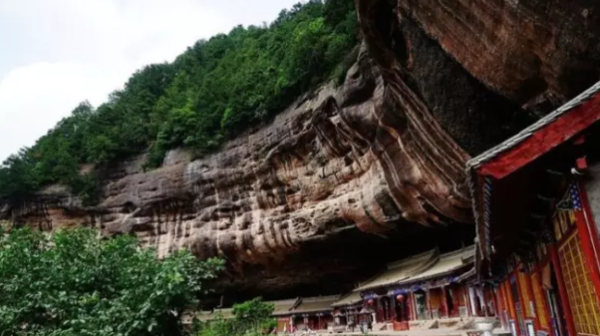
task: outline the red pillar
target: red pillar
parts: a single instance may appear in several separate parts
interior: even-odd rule
[[[547,301],[547,297],[542,292],[542,303],[541,301],[542,307],[538,308],[542,310],[545,315],[547,319],[548,326],[547,326],[549,330],[548,331],[551,336],[554,336],[554,328],[552,327],[551,314],[549,306],[549,304]],[[544,289],[542,281],[543,275],[543,268],[539,263],[536,267],[536,271],[538,275],[537,278],[537,282],[536,286],[540,286],[538,287],[543,291]],[[539,319],[539,315],[537,318]]]
[[[493,300],[494,316],[499,317],[499,310],[498,297],[499,293],[498,289],[493,289],[492,287],[491,291],[492,299]]]
[[[448,306],[447,295],[447,290],[445,286],[442,286],[443,304],[444,311],[447,318],[450,318],[449,305]]]
[[[489,303],[487,292],[484,285],[483,284],[479,286],[479,290],[481,294],[480,302],[481,306],[482,304],[482,309],[485,317],[487,317],[489,316],[488,309],[488,301]],[[483,303],[481,304],[481,300]]]
[[[504,306],[506,305],[506,301],[504,297],[504,288],[502,282],[499,285],[497,293],[497,301],[498,305],[502,307],[501,310],[496,311],[496,315],[501,322],[502,327],[507,330],[507,323],[505,317],[504,311],[508,308]]]
[[[510,280],[512,273],[510,273],[504,284],[507,295],[508,302],[506,303],[510,306],[509,311],[509,321],[507,321],[509,324],[509,328],[510,326],[510,319],[511,321],[512,319],[515,324],[515,330],[517,335],[521,335],[520,325],[519,322],[516,310],[516,303],[515,303],[512,291]]]
[[[465,284],[463,286],[463,294],[465,301],[467,309],[468,314],[467,314],[470,318],[473,315],[472,310],[470,299],[470,295],[469,288],[470,287]]]
[[[414,293],[410,292],[412,293],[408,293],[408,297],[407,299],[409,300],[408,304],[408,308],[410,313],[409,320],[417,320],[417,314],[415,306],[416,304],[414,297]]]
[[[555,246],[551,246],[550,250],[552,262],[554,266],[555,274],[557,279],[559,290],[559,294],[561,298],[562,305],[567,323],[568,335],[577,335],[575,327],[572,313],[565,284],[564,285],[564,281],[557,251]]]
[[[427,289],[426,293],[427,299],[427,305],[429,312],[429,318],[432,319],[433,319],[433,314],[431,302],[431,293],[430,289]]]
[[[533,304],[534,324],[535,330],[539,330],[541,329],[540,320],[539,322],[540,317],[538,313],[538,306],[537,308],[538,303],[536,301],[531,278],[530,274],[526,274],[526,284],[527,288],[526,289],[528,292]]]

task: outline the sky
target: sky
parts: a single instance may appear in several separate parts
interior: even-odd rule
[[[300,0],[0,0],[0,162],[24,146],[30,146],[76,107],[78,103],[87,100],[95,106],[105,101],[109,93],[121,88],[131,74],[144,65],[174,60],[176,56],[198,40],[220,33],[226,33],[238,24],[247,25],[273,21],[282,9],[289,8]]]

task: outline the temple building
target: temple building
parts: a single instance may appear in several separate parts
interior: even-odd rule
[[[290,311],[293,307],[297,305],[300,299],[299,297],[294,299],[283,300],[271,301],[266,302],[273,304],[274,310],[272,315],[277,321],[277,332],[280,333],[287,331],[289,332],[293,323],[293,319],[292,314]]]
[[[338,295],[331,296],[325,296],[305,298],[300,298],[296,305],[290,310],[294,327],[298,330],[326,330],[334,321],[332,304],[339,300],[340,296]]]
[[[476,265],[478,281],[494,288],[495,305],[503,327],[515,336],[557,336],[600,335],[600,241],[598,236],[600,219],[600,88],[600,82],[562,107],[498,146],[468,162],[468,173],[477,231],[477,246]]]
[[[224,309],[218,308],[211,311],[201,311],[196,314],[196,318],[201,322],[207,322],[219,319],[231,319],[234,317],[232,308],[226,308]],[[184,324],[188,323],[190,324],[192,323],[191,316]]]
[[[362,316],[361,312],[363,309],[363,299],[359,291],[353,291],[343,296],[337,301],[332,304],[334,311],[334,320],[336,325],[349,326],[349,328],[353,328],[361,323],[364,316]]]
[[[277,333],[289,332],[293,330],[325,330],[330,326],[334,324],[334,314],[332,305],[341,299],[339,295],[330,296],[308,297],[309,298],[300,297],[292,299],[272,301],[266,301],[264,302],[273,304],[274,310],[271,316],[277,320]],[[232,308],[218,309],[211,311],[201,311],[196,313],[196,317],[202,322],[209,322],[221,318],[225,319],[234,318]],[[192,324],[191,315],[185,318],[185,324]]]
[[[457,251],[442,254],[436,249],[389,264],[386,271],[360,285],[354,292],[360,293],[366,308],[372,313],[372,321],[376,324],[390,324],[394,330],[405,330],[409,328],[409,321],[447,319],[457,317],[482,316],[492,316],[494,312],[491,295],[486,296],[479,286],[475,284],[474,269],[475,247],[471,246]]]

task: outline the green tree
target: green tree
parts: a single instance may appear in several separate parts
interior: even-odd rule
[[[29,155],[29,150],[25,148],[20,150],[19,154],[11,156],[4,161],[0,167],[0,199],[4,199],[11,203],[20,204],[36,190],[39,184],[38,178],[35,173],[35,162]]]
[[[234,305],[233,310],[234,319],[225,320],[221,317],[209,322],[200,325],[197,336],[226,336],[249,335],[264,335],[269,333],[276,325],[276,321],[271,317],[274,310],[274,304],[262,302],[262,298],[254,298],[256,299],[239,304]]]
[[[70,187],[74,193],[87,199],[86,204],[92,204],[94,197],[89,197],[94,183],[84,183],[94,176],[81,177],[81,164],[94,164],[97,171],[115,161],[137,154],[148,152],[145,169],[160,167],[168,149],[184,146],[200,156],[217,149],[223,142],[244,132],[248,127],[265,121],[282,111],[300,96],[324,81],[335,78],[339,83],[356,57],[347,57],[357,44],[357,22],[352,0],[311,0],[283,11],[270,25],[236,27],[227,34],[219,34],[208,40],[200,40],[180,55],[174,62],[149,65],[133,74],[122,89],[111,94],[106,101],[95,109],[87,102],[83,102],[73,110],[70,116],[62,120],[32,147],[9,159],[0,169],[0,201],[21,205],[37,188],[54,183],[61,183]]]
[[[0,335],[30,336],[39,335],[83,336],[88,335],[112,336],[179,335],[184,334],[180,318],[185,309],[195,305],[199,295],[207,291],[206,283],[214,278],[223,265],[222,261],[215,259],[199,261],[187,251],[181,251],[158,261],[153,251],[141,249],[134,238],[125,236],[107,240],[99,239],[98,232],[88,229],[60,231],[52,235],[47,235],[27,229],[18,229],[0,237]]]

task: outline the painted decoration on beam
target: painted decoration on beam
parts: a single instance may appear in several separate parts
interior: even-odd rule
[[[484,217],[485,237],[484,237],[486,244],[486,254],[489,258],[492,252],[491,245],[491,223],[490,225],[491,219],[491,197],[493,189],[492,184],[492,180],[488,175],[484,179]]]
[[[561,202],[557,206],[557,212],[554,218],[554,237],[556,241],[560,241],[569,231],[572,226],[576,224],[575,212],[582,210],[581,200],[579,195],[579,191],[576,183],[571,183],[565,196]]]
[[[366,293],[368,294],[364,294],[363,297],[364,300],[370,300],[379,298],[380,296],[376,294],[372,293]]]

